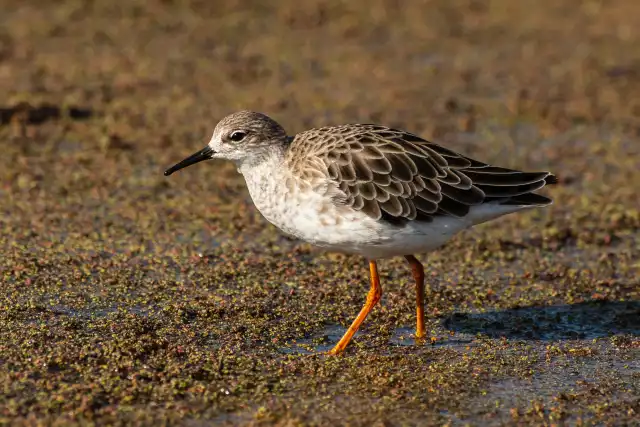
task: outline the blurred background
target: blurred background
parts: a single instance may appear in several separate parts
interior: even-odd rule
[[[625,424],[640,413],[639,381],[640,157],[640,2],[620,0],[302,1],[133,1],[0,1],[0,423],[115,423],[328,425],[349,420],[351,425],[464,423],[537,425],[559,421]],[[561,184],[545,191],[557,201],[552,207],[495,221],[463,234],[442,250],[422,257],[429,271],[428,313],[433,345],[417,346],[407,339],[414,321],[413,287],[402,259],[382,263],[385,295],[344,358],[328,359],[312,354],[333,344],[361,306],[367,286],[364,259],[324,253],[285,238],[256,213],[234,165],[222,162],[199,165],[165,179],[163,170],[206,144],[218,119],[238,109],[260,110],[281,123],[290,134],[322,125],[364,121],[399,127],[473,157],[507,167],[554,171]]]

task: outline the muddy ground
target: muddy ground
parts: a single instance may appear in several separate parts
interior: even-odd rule
[[[0,424],[21,425],[328,425],[640,425],[640,67],[640,2],[555,0],[309,1],[26,1],[0,0]],[[311,127],[349,122],[374,122],[401,127],[465,153],[499,165],[556,172],[561,184],[544,191],[556,200],[550,208],[510,216],[463,233],[439,251],[420,257],[428,267],[428,344],[413,343],[414,295],[409,270],[401,258],[380,263],[384,296],[343,357],[327,357],[318,352],[333,345],[360,308],[368,288],[366,262],[362,258],[325,253],[282,236],[256,212],[234,167],[225,163],[200,164],[165,179],[163,169],[204,146],[218,118],[241,108],[268,112],[292,133]]]

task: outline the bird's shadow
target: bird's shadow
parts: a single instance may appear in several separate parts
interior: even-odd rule
[[[553,341],[567,339],[589,339],[619,335],[633,335],[640,336],[640,301],[596,301],[550,306],[533,306],[480,313],[455,313],[443,319],[443,326],[452,331],[469,334],[482,334],[494,338],[504,337],[514,339]]]

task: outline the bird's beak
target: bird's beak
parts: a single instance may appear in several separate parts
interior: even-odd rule
[[[166,170],[164,173],[165,177],[170,175],[178,170],[196,163],[207,160],[211,159],[216,152],[207,145],[206,147],[188,157]]]

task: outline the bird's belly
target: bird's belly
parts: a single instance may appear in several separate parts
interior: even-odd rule
[[[369,222],[369,226],[374,230],[375,239],[366,240],[344,239],[336,244],[330,245],[329,249],[337,251],[358,254],[371,259],[387,258],[397,256],[430,252],[443,245],[465,227],[459,220],[448,218],[437,219],[430,223],[420,222],[409,222],[401,226],[378,222],[368,217],[364,221]]]
[[[295,203],[272,204],[258,207],[263,216],[282,231],[297,238],[330,251],[358,254],[371,259],[385,258],[402,255],[428,252],[441,246],[466,226],[459,220],[454,218],[440,217],[429,223],[409,222],[403,227],[377,221],[363,213],[321,201],[312,200],[299,200]]]
[[[257,205],[262,215],[270,222],[284,232],[295,237],[318,246],[327,247],[343,245],[353,241],[362,242],[375,242],[380,236],[376,233],[375,222],[365,215],[358,212],[351,212],[334,206],[325,200],[317,200],[313,197],[301,198],[296,197],[294,201],[272,203],[267,206],[263,205]]]

